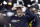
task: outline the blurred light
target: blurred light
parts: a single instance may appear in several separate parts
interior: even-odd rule
[[[2,3],[5,5],[8,3],[5,1]]]
[[[37,13],[40,14],[40,12]]]
[[[21,0],[16,0],[19,1],[23,1]]]
[[[17,16],[16,14],[15,16]]]
[[[17,22],[17,20],[13,20],[10,22],[15,22],[13,23]]]
[[[27,6],[29,7],[32,6],[28,4]]]
[[[35,2],[38,2],[38,0],[35,0]]]
[[[15,14],[11,12],[7,12],[7,16],[11,16]]]
[[[31,2],[33,1],[35,0],[31,0]]]
[[[40,10],[40,4],[38,4],[39,8]]]
[[[10,3],[9,1],[8,5],[12,5],[11,1]]]
[[[40,14],[39,13],[39,15],[40,15]]]
[[[3,14],[1,15],[6,16],[6,14]]]

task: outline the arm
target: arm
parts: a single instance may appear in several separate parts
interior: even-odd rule
[[[36,20],[35,18],[36,22],[36,27],[40,27],[40,20],[38,16],[36,14]]]
[[[29,23],[35,18],[36,18],[36,15],[32,12],[28,10],[30,9],[27,9],[26,12],[27,15],[28,13],[29,17],[27,18]]]
[[[26,11],[26,15],[27,14],[32,17],[34,17],[36,15],[32,12],[28,10],[30,9],[27,9]]]

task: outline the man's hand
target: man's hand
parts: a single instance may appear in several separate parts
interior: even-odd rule
[[[12,7],[12,10],[16,10],[16,8],[14,7]]]

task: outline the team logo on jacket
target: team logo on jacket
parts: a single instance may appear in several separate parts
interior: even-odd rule
[[[21,20],[11,20],[12,23],[16,23],[20,21]]]

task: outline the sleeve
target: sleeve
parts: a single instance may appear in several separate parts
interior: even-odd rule
[[[26,10],[26,16],[28,13],[29,17],[27,17],[27,20],[29,24],[35,17],[36,19],[36,16],[33,12],[29,11],[29,9]]]
[[[40,20],[38,16],[37,15],[35,21],[36,19],[36,27],[40,27]]]
[[[26,15],[27,14],[32,17],[34,17],[36,15],[32,12],[28,10],[30,9],[27,9],[26,11]]]

